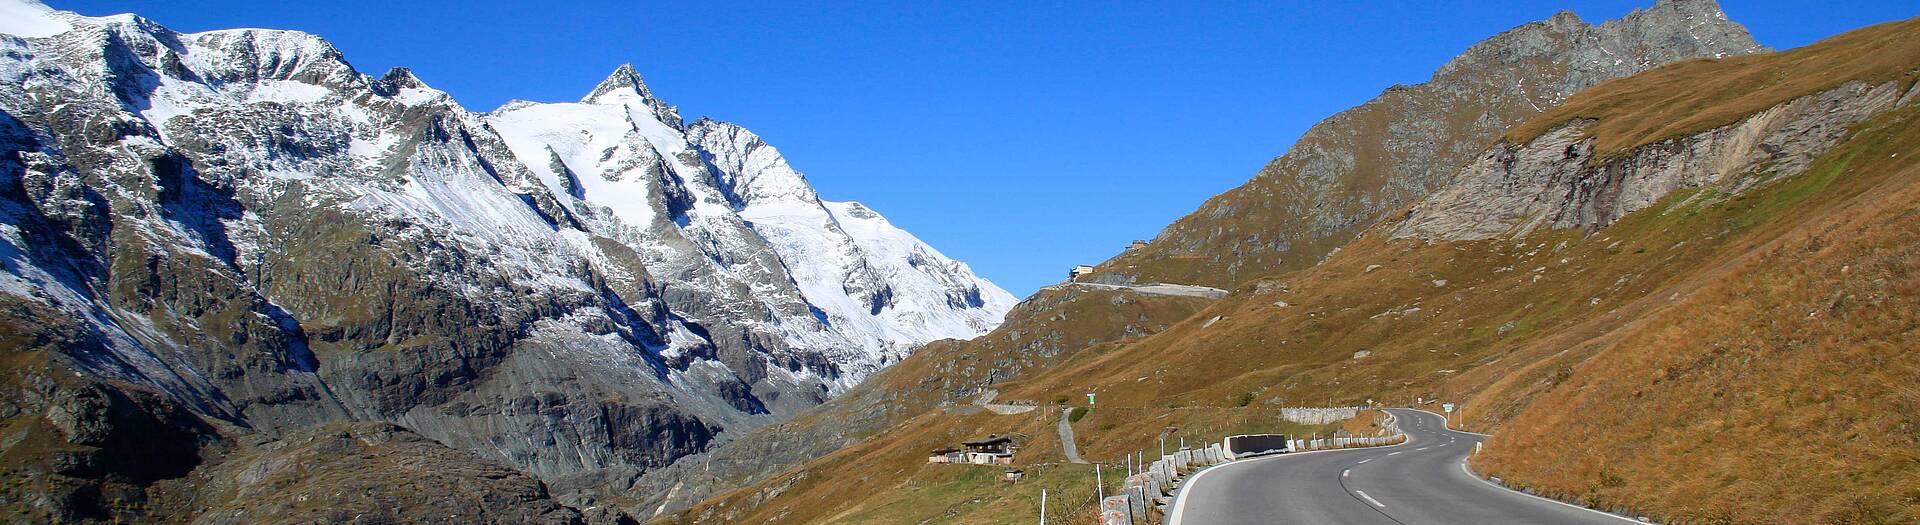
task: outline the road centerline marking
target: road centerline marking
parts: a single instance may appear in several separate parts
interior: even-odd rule
[[[1363,491],[1357,490],[1353,492],[1369,503],[1380,508],[1386,508],[1386,506]]]
[[[1345,469],[1347,470],[1343,470],[1342,477],[1350,477],[1351,469]]]

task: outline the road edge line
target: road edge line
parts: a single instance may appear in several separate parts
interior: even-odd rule
[[[1450,427],[1450,421],[1446,415],[1421,408],[1417,408],[1409,407],[1408,410],[1426,413],[1441,417],[1443,422],[1442,429],[1450,431],[1487,437],[1492,437],[1492,434],[1482,433],[1458,429]]]
[[[1174,500],[1170,506],[1172,510],[1167,514],[1166,525],[1178,525],[1183,517],[1186,500],[1186,492],[1196,486],[1199,479],[1206,474],[1211,472],[1218,468],[1239,464],[1247,464],[1257,461],[1279,459],[1319,453],[1364,450],[1376,450],[1401,447],[1414,442],[1411,435],[1402,433],[1408,437],[1398,444],[1376,447],[1363,447],[1332,449],[1289,453],[1258,457],[1210,466],[1195,473],[1184,480],[1181,487],[1174,496]]]

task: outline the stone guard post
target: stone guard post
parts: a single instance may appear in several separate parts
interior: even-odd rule
[[[1106,497],[1101,503],[1101,525],[1133,525],[1131,506],[1128,495],[1119,495]]]

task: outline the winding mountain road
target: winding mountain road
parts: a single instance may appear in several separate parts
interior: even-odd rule
[[[1173,504],[1169,519],[1170,525],[1369,524],[1393,525],[1458,524],[1606,524],[1639,523],[1627,518],[1510,491],[1469,474],[1465,467],[1466,458],[1485,436],[1446,429],[1441,415],[1416,410],[1390,409],[1410,439],[1406,444],[1386,447],[1286,454],[1226,464],[1202,472],[1187,480]]]

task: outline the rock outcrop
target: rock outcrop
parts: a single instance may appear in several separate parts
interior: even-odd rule
[[[1900,83],[1889,81],[1875,85],[1855,81],[1818,94],[1804,96],[1746,117],[1735,124],[1639,147],[1626,154],[1607,156],[1595,151],[1590,120],[1570,121],[1523,145],[1500,143],[1462,170],[1453,184],[1422,201],[1392,232],[1392,236],[1452,240],[1478,240],[1506,236],[1523,236],[1537,228],[1598,230],[1627,214],[1648,207],[1677,190],[1711,187],[1721,190],[1719,196],[1703,195],[1699,198],[1725,198],[1775,178],[1801,174],[1811,161],[1850,135],[1852,126],[1895,108],[1898,101],[1912,98],[1912,90],[1903,97]]]

